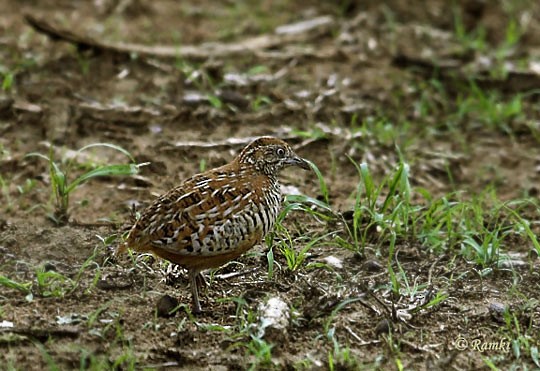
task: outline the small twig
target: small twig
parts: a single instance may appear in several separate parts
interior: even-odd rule
[[[234,282],[228,283],[229,285],[234,286],[242,286],[253,285],[257,285],[266,283],[267,282],[263,280],[260,280],[256,281],[250,281]]]
[[[421,347],[409,341],[404,339],[399,339],[400,343],[408,346],[417,351],[420,351],[428,353],[437,359],[441,357],[435,352],[428,348],[430,347],[434,348],[438,347],[442,344],[425,345],[427,346]]]
[[[381,342],[381,340],[377,340],[367,341],[362,340],[353,330],[348,327],[345,327],[345,328],[350,335],[354,337],[357,341],[356,345],[361,346],[372,345],[377,344]]]
[[[46,341],[50,337],[56,336],[57,337],[64,337],[75,338],[79,336],[80,332],[79,328],[43,328],[45,329],[37,328],[7,328],[5,329],[0,329],[0,333],[13,333],[25,336],[36,339],[40,341]]]
[[[360,299],[359,302],[360,304],[374,312],[377,315],[381,315],[381,312],[372,306],[368,303]]]
[[[234,277],[246,275],[253,272],[257,271],[260,268],[251,268],[253,269],[239,271],[228,273],[214,275],[215,278],[223,279],[225,280]]]
[[[389,309],[384,302],[381,301],[373,292],[369,291],[368,290],[369,295],[374,299],[387,311],[388,315],[392,315],[392,310]]]
[[[446,255],[442,255],[431,265],[428,271],[428,277],[427,282],[428,280],[428,286],[431,286],[432,284],[432,276],[434,268],[445,258],[446,258]]]
[[[147,364],[142,366],[143,369],[162,369],[170,367],[176,367],[182,365],[178,362],[174,361],[171,361],[167,362],[151,364]]]
[[[201,60],[207,60],[212,58],[242,55],[253,55],[268,49],[293,43],[304,43],[328,32],[334,24],[333,18],[329,16],[322,16],[306,21],[279,27],[274,33],[257,36],[229,43],[209,42],[198,45],[182,45],[181,49],[177,46],[167,45],[150,46],[146,45],[100,40],[84,35],[73,30],[58,25],[43,17],[37,17],[31,14],[25,14],[25,21],[38,32],[46,34],[53,39],[66,41],[75,44],[81,48],[102,50],[129,55],[135,53],[142,56],[150,56],[160,58],[189,58]]]
[[[71,226],[81,227],[88,228],[103,227],[107,227],[118,228],[118,224],[113,222],[107,221],[99,222],[95,222],[91,223],[78,221],[79,220],[72,219],[67,223]]]

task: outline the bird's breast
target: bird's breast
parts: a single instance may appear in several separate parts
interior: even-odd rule
[[[197,231],[191,235],[191,244],[193,247],[193,253],[205,255],[215,255],[224,253],[236,249],[240,246],[245,246],[246,241],[253,241],[253,245],[259,242],[273,228],[281,207],[281,194],[278,187],[272,187],[259,198],[252,199],[241,209],[232,211],[225,217],[210,224],[205,231]],[[261,236],[254,241],[253,236]]]

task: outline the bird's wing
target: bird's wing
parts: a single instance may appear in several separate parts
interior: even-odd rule
[[[214,228],[221,225],[249,207],[255,194],[252,189],[251,182],[237,177],[227,177],[219,172],[213,174],[196,176],[161,196],[143,212],[140,218],[133,227],[127,239],[127,246],[139,251],[145,251],[151,249],[164,249],[172,253],[190,255],[194,252],[209,234],[213,233]]]

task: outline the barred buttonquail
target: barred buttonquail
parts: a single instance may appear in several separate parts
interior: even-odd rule
[[[261,137],[248,144],[233,161],[221,167],[193,176],[155,200],[142,214],[129,233],[125,243],[117,250],[121,252],[128,248],[141,252],[149,251],[176,264],[188,269],[193,302],[193,312],[200,312],[201,308],[198,295],[198,285],[199,275],[202,270],[219,266],[238,257],[261,241],[272,228],[279,212],[282,199],[277,176],[282,169],[291,166],[297,166],[304,169],[310,169],[308,162],[296,155],[289,145],[280,139],[269,137]]]

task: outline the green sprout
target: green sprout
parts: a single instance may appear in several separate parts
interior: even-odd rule
[[[138,173],[139,167],[147,164],[135,164],[135,161],[131,154],[121,147],[107,143],[95,143],[83,147],[77,151],[77,154],[91,148],[100,147],[110,148],[120,152],[125,155],[130,159],[131,163],[127,164],[100,165],[82,174],[70,181],[69,177],[73,164],[73,159],[69,161],[64,167],[54,159],[52,146],[48,156],[38,153],[30,153],[26,157],[36,157],[41,158],[48,162],[52,190],[55,200],[55,209],[51,217],[56,224],[62,225],[67,223],[69,215],[68,211],[70,196],[77,188],[87,181],[97,177],[134,175]]]

